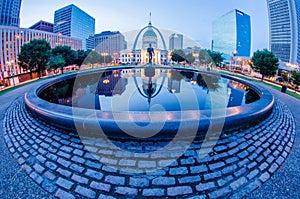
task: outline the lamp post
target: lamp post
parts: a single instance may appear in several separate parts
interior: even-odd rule
[[[12,80],[13,84],[14,88],[15,86],[14,73],[13,67],[14,67],[13,63],[14,65],[14,60],[10,60],[12,61],[8,61],[8,63],[10,70]]]
[[[232,52],[233,56],[233,64],[235,67],[236,63],[236,55],[238,54],[237,50],[235,50]],[[233,68],[234,68],[234,67],[233,66]]]
[[[106,66],[106,62],[105,57],[109,54],[107,53],[101,53],[102,57],[103,55],[104,61],[104,66]]]

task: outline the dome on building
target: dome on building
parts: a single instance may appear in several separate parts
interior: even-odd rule
[[[152,28],[148,28],[148,29],[143,35],[143,37],[156,37],[157,39],[157,36],[155,32],[154,32]]]

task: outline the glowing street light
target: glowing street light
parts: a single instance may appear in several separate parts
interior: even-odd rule
[[[13,86],[15,87],[14,74],[14,70],[13,69],[14,65],[12,64],[14,64],[14,60],[10,60],[12,61],[8,61],[8,63],[7,63],[10,69],[11,77],[13,82]]]

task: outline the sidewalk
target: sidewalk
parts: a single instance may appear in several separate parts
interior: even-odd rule
[[[263,184],[263,186],[251,194],[248,198],[261,198],[268,199],[268,198],[272,199],[279,198],[277,199],[286,198],[300,198],[300,137],[300,101],[293,97],[276,90],[267,86],[263,85],[265,87],[276,97],[277,97],[283,102],[284,102],[291,111],[295,119],[296,123],[296,135],[294,143],[291,152],[286,160],[282,166],[267,182]]]

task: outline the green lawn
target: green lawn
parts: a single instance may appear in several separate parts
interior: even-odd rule
[[[277,86],[269,83],[267,82],[263,82],[259,80],[241,75],[229,72],[223,71],[219,72],[225,74],[229,75],[234,76],[245,79],[250,81],[259,82],[257,83],[262,83],[275,89],[279,91],[281,91],[281,86]],[[286,94],[287,94],[296,98],[300,100],[300,95],[296,93],[289,90],[287,90]]]

